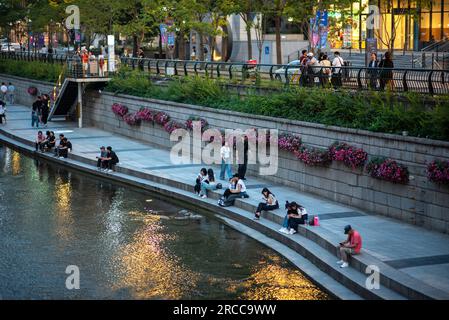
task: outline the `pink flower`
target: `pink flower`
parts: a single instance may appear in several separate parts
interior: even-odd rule
[[[112,106],[112,110],[114,113],[115,114],[120,117],[124,117],[128,112],[128,108],[126,106],[116,103],[115,102]]]

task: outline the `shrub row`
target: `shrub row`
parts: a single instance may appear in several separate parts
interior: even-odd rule
[[[139,72],[122,69],[109,84],[106,90],[112,92],[198,105],[247,113],[346,127],[386,133],[401,134],[405,131],[408,135],[449,141],[449,96],[442,96],[432,97],[409,93],[398,96],[394,96],[386,92],[364,92],[336,91],[331,89],[294,87],[280,92],[262,96],[254,92],[249,91],[242,97],[225,89],[223,84],[219,80],[191,77],[170,81],[167,87],[163,87],[153,84],[147,75]],[[427,104],[429,99],[435,102],[431,108]]]
[[[29,78],[34,80],[38,80],[50,82],[56,82],[63,69],[62,65],[57,63],[51,64],[43,62],[33,61],[17,61],[9,59],[0,59],[0,73]]]

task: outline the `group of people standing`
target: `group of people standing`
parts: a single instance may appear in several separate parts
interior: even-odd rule
[[[5,82],[3,82],[0,88],[0,124],[5,123],[6,123],[6,104],[7,102],[10,106],[14,104],[15,96],[15,89],[14,85],[10,82],[8,86]]]
[[[39,128],[40,123],[43,127],[47,127],[48,118],[50,109],[50,99],[49,95],[45,94],[42,95],[37,97],[35,101],[32,105],[31,118],[31,125],[33,128],[36,124],[36,128]]]

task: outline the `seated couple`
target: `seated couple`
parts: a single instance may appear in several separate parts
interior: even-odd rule
[[[65,134],[60,134],[59,137],[59,145],[55,148],[54,153],[55,156],[61,158],[59,159],[67,158],[68,156],[68,152],[71,151],[72,151],[72,145],[70,141],[63,135]]]
[[[42,132],[43,131],[39,131],[35,142],[35,149],[36,151],[40,150],[42,152],[46,152],[44,151],[50,150],[54,147],[56,143],[56,139],[53,131],[46,131],[46,135],[44,136]]]
[[[119,163],[119,159],[115,152],[112,149],[109,145],[106,149],[103,145],[101,148],[100,146],[100,155],[96,157],[97,159],[97,166],[98,170],[102,170],[105,172],[112,172],[115,170],[113,170],[116,164]]]
[[[213,169],[210,169],[202,168],[196,179],[196,184],[195,182],[194,190],[196,194],[203,198],[207,198],[207,194],[208,190],[214,190],[221,189],[222,187],[221,183],[217,183],[215,179],[215,177]]]
[[[225,190],[225,191],[222,197],[218,200],[218,204],[222,207],[226,207],[234,205],[236,199],[241,198],[249,198],[249,196],[246,191],[246,186],[244,182],[237,173],[230,180],[229,188]]]
[[[279,231],[283,233],[290,234],[295,234],[298,230],[298,225],[307,225],[308,221],[308,214],[305,208],[295,202],[289,203],[287,200],[285,207],[287,209],[287,213],[284,219],[282,227]]]

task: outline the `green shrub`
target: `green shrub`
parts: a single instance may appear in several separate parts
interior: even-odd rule
[[[57,63],[51,64],[43,62],[33,61],[19,61],[7,59],[0,59],[0,73],[8,74],[10,75],[22,77],[50,82],[56,82],[63,69],[63,65]]]

